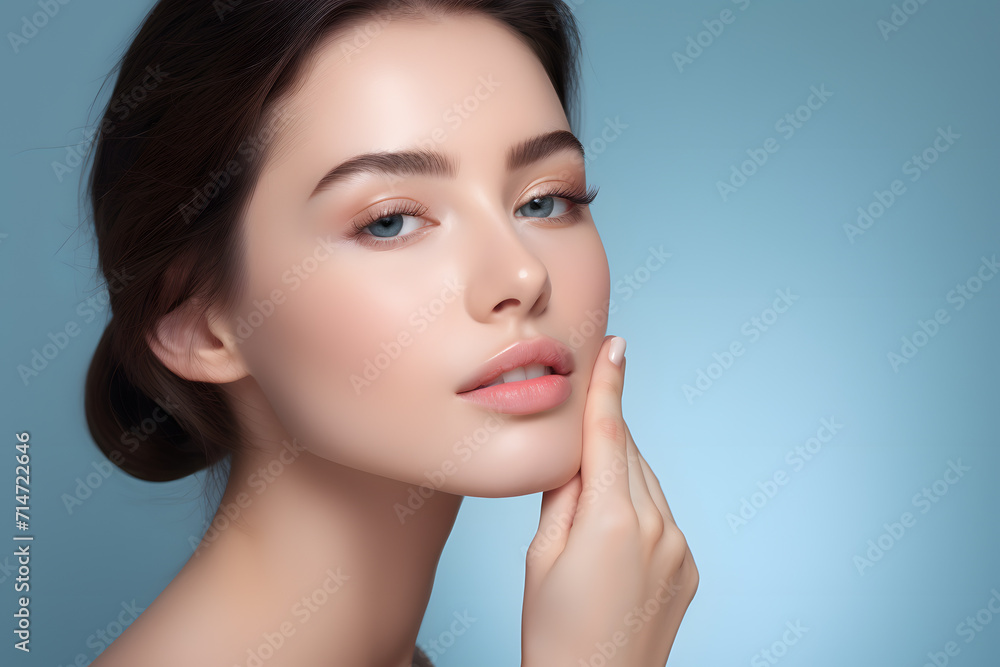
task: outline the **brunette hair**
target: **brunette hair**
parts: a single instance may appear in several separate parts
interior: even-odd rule
[[[354,30],[353,48],[362,48],[385,19],[477,12],[502,22],[529,46],[544,67],[572,126],[577,126],[579,33],[572,12],[561,0],[195,0],[160,0],[149,12],[118,65],[118,76],[97,132],[87,190],[92,209],[100,269],[108,286],[112,316],[91,360],[85,387],[85,412],[90,433],[105,455],[128,474],[149,481],[175,480],[224,461],[241,446],[239,425],[219,385],[182,379],[164,367],[146,342],[163,316],[190,299],[230,310],[245,281],[239,226],[275,129],[282,122],[281,104],[293,90],[308,57],[320,41],[338,31]]]

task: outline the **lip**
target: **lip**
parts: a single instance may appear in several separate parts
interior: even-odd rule
[[[542,336],[514,343],[481,365],[474,374],[456,393],[463,399],[493,411],[514,415],[528,415],[548,410],[564,403],[572,393],[572,386],[568,377],[574,369],[574,359],[570,349],[552,338]],[[488,387],[477,388],[494,380],[506,371],[531,364],[539,364],[551,367],[554,373],[535,378],[503,383]]]
[[[572,352],[567,346],[547,336],[539,336],[534,338],[516,342],[489,359],[478,368],[468,380],[463,383],[456,393],[461,394],[473,391],[478,387],[491,382],[503,373],[519,367],[534,364],[539,364],[552,367],[555,375],[568,376],[576,368]],[[521,384],[516,382],[504,384]]]

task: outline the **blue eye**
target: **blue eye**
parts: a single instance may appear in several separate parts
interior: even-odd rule
[[[581,212],[581,208],[589,205],[597,197],[598,187],[592,187],[586,191],[581,188],[571,189],[564,189],[540,194],[518,209],[516,213],[522,217],[538,218],[543,219],[547,218],[575,220]]]
[[[372,235],[380,237],[391,237],[399,233],[403,226],[403,220],[404,216],[401,214],[396,214],[383,217],[365,226],[365,229],[370,230]]]
[[[525,217],[535,217],[539,218],[558,217],[564,215],[570,206],[563,200],[551,195],[546,195],[532,200],[517,210]],[[564,210],[554,215],[553,210],[557,208],[556,203],[561,204]]]
[[[421,223],[419,216],[426,212],[425,208],[411,202],[407,204],[395,203],[381,208],[359,222],[353,225],[354,229],[351,237],[364,245],[390,247],[403,242],[421,228],[429,225]]]
[[[428,211],[424,206],[411,202],[390,202],[384,204],[354,224],[351,238],[360,244],[381,249],[389,249],[406,242],[434,224],[420,218]],[[539,194],[514,212],[519,217],[558,220],[562,223],[576,221],[582,208],[590,204],[597,195],[598,187],[587,189],[565,189]]]

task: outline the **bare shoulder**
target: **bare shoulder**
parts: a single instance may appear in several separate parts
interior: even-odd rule
[[[179,646],[187,643],[186,639],[195,639],[191,633],[197,634],[198,609],[205,609],[202,605],[205,601],[187,589],[180,573],[160,594],[92,663],[92,667],[123,667],[139,664],[155,667],[177,664]]]
[[[233,657],[231,647],[241,645],[248,640],[246,618],[239,612],[247,610],[247,590],[234,591],[234,577],[227,576],[220,563],[209,560],[202,562],[192,558],[160,594],[117,639],[94,660],[93,667],[133,667],[139,663],[147,667],[164,667],[184,664],[189,667],[214,666],[231,663]]]

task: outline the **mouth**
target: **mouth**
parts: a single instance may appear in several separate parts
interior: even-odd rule
[[[521,366],[506,372],[500,374],[493,380],[480,385],[471,391],[503,384],[535,379],[547,375],[553,375],[557,374],[551,366],[544,366],[541,364],[529,364],[531,365]]]
[[[550,409],[564,403],[573,391],[569,377],[575,368],[572,351],[560,342],[548,337],[537,337],[533,339],[516,342],[488,360],[455,392],[462,398],[501,413],[514,414],[530,414]]]

